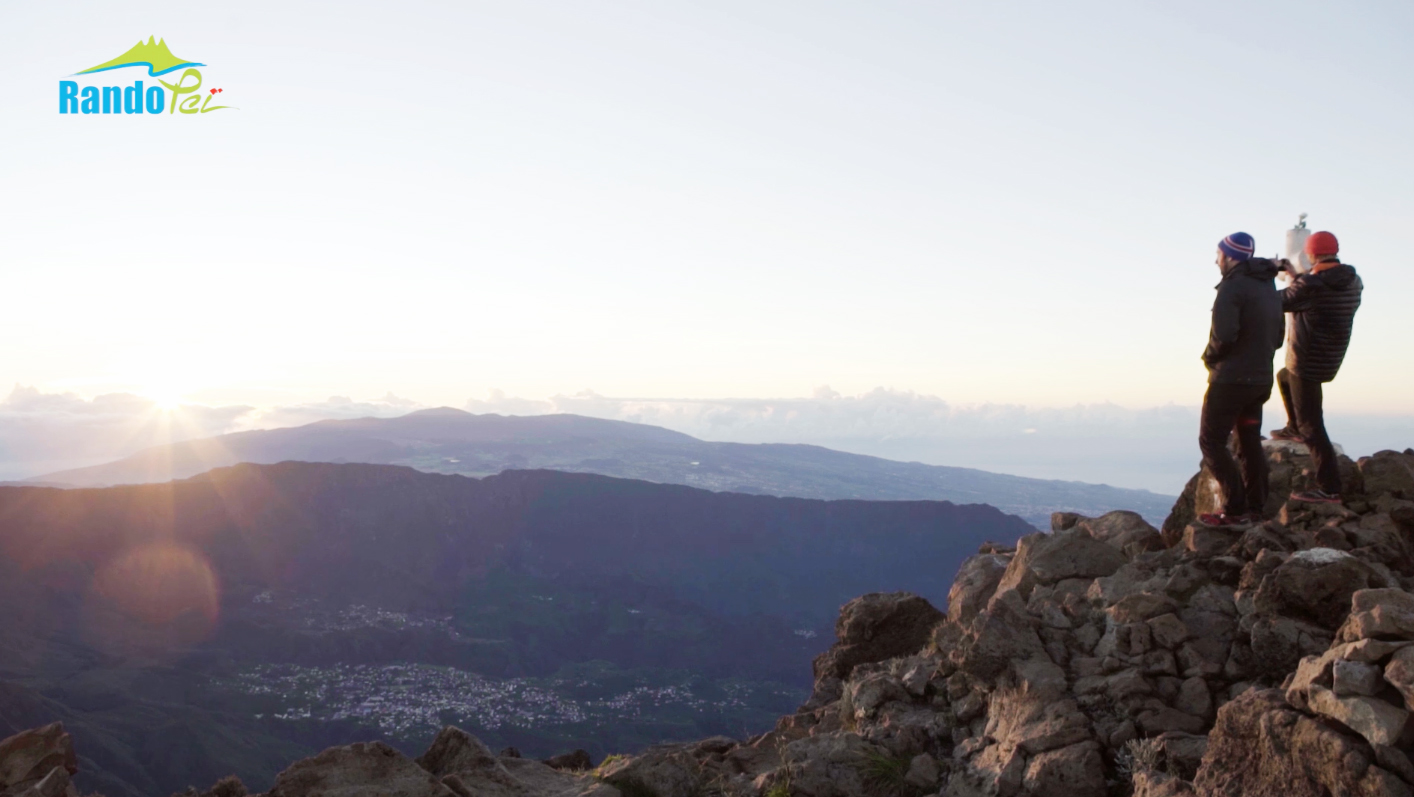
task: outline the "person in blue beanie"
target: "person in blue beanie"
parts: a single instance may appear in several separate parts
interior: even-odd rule
[[[1220,485],[1222,512],[1201,515],[1198,521],[1211,526],[1241,526],[1261,519],[1268,495],[1268,465],[1262,446],[1261,426],[1263,407],[1271,395],[1273,384],[1273,356],[1282,344],[1285,330],[1281,296],[1274,285],[1280,266],[1269,259],[1252,257],[1256,247],[1251,235],[1237,231],[1218,243],[1217,264],[1222,274],[1213,308],[1209,342],[1201,358],[1209,371],[1209,384],[1202,406],[1199,440],[1204,465]],[[1234,433],[1237,439],[1237,461],[1227,446]]]

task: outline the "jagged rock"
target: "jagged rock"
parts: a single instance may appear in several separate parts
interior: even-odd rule
[[[886,672],[866,674],[859,682],[851,683],[848,694],[848,704],[852,710],[854,720],[858,721],[874,715],[882,705],[892,701],[908,701],[909,697],[907,691],[899,681]]]
[[[1361,738],[1349,735],[1289,707],[1278,690],[1249,690],[1223,706],[1209,735],[1208,748],[1194,783],[1197,794],[1206,797],[1330,797],[1335,794],[1368,797],[1410,797],[1410,788],[1390,771],[1375,765]]]
[[[1206,727],[1203,718],[1168,706],[1156,699],[1151,699],[1143,703],[1144,707],[1135,718],[1138,725],[1146,736],[1155,736],[1168,732],[1199,733]]]
[[[1191,784],[1175,776],[1164,773],[1145,771],[1137,773],[1133,776],[1133,791],[1131,797],[1191,797],[1196,794]]]
[[[178,795],[172,795],[172,797],[248,797],[249,793],[248,789],[238,777],[231,775],[219,780],[204,792],[198,792],[194,787],[190,787],[184,792]]]
[[[1190,634],[1188,628],[1176,614],[1166,613],[1145,621],[1150,629],[1150,635],[1156,645],[1171,650],[1177,647],[1187,640]]]
[[[987,610],[977,617],[949,654],[951,661],[961,670],[980,679],[989,679],[1005,670],[1012,662],[1046,656],[1045,648],[1035,629],[1036,622],[1029,616],[1017,591],[1008,591],[995,596]]]
[[[45,779],[56,767],[64,769],[70,775],[78,773],[77,759],[71,737],[64,729],[62,723],[56,722],[41,727],[20,732],[0,741],[0,790]]]
[[[1323,628],[1286,617],[1259,617],[1252,623],[1250,631],[1250,645],[1255,669],[1276,681],[1296,667],[1303,655],[1319,655],[1329,647],[1331,636]]]
[[[1342,641],[1354,641],[1367,638],[1377,638],[1414,640],[1414,596],[1402,590],[1390,588],[1362,590],[1351,595],[1350,612],[1348,618],[1339,630],[1338,638]]]
[[[469,789],[479,795],[484,792],[487,797],[514,793],[521,787],[503,762],[498,758],[477,738],[454,726],[446,726],[439,733],[427,751],[415,760],[416,764],[440,779],[455,791]]]
[[[1403,696],[1404,704],[1407,709],[1414,710],[1414,647],[1403,647],[1394,652],[1389,663],[1384,666],[1383,679],[1391,685]]]
[[[589,753],[582,749],[577,749],[572,752],[551,757],[543,762],[551,768],[559,770],[582,771],[592,769],[594,765]]]
[[[904,781],[922,790],[929,791],[936,789],[941,776],[941,771],[938,761],[931,755],[927,753],[920,753],[911,760]]]
[[[44,777],[26,788],[22,786],[23,790],[17,792],[8,788],[4,793],[16,797],[77,797],[77,791],[73,786],[69,773],[64,766],[55,766]]]
[[[1199,514],[1197,507],[1199,483],[1204,474],[1201,472],[1190,478],[1161,527],[1161,536],[1166,547],[1173,548],[1179,544],[1185,528],[1196,520]]]
[[[833,733],[810,737],[790,743],[783,751],[792,792],[806,797],[862,797],[874,791],[873,785],[867,782],[863,762],[885,755],[881,749],[855,734],[839,731]],[[660,797],[688,797],[659,790]]]
[[[1226,552],[1240,541],[1245,530],[1214,527],[1198,523],[1193,523],[1184,528],[1181,543],[1183,549],[1201,557],[1216,557]]]
[[[1332,662],[1332,690],[1339,697],[1358,696],[1374,696],[1382,686],[1382,673],[1379,667],[1371,664],[1347,660],[1341,657]]]
[[[652,748],[639,755],[615,761],[600,767],[599,774],[604,782],[628,794],[651,794],[657,797],[695,797],[703,787],[702,766],[680,745],[666,745]]]
[[[1195,676],[1187,679],[1183,682],[1173,704],[1175,709],[1190,715],[1201,717],[1208,716],[1212,708],[1212,697],[1206,682],[1203,678]]]
[[[502,749],[498,755],[503,758],[522,758],[521,752],[518,748],[511,746]]]
[[[1023,791],[1030,797],[1103,797],[1106,792],[1103,761],[1100,755],[1099,745],[1092,741],[1085,741],[1066,747],[1038,754],[1029,760],[1022,782]]]
[[[1173,599],[1162,593],[1143,592],[1130,595],[1121,599],[1106,610],[1115,623],[1125,624],[1143,622],[1165,614],[1171,615],[1180,608]]]
[[[1342,649],[1342,657],[1348,660],[1369,663],[1377,662],[1405,647],[1414,645],[1414,641],[1391,641],[1371,639],[1361,639],[1354,642],[1346,643]]]
[[[1077,527],[1066,531],[1048,534],[1040,533],[1023,537],[997,588],[998,593],[1015,590],[1024,598],[1029,597],[1031,591],[1036,585],[1053,584],[1065,579],[1080,578],[1090,579],[1111,575],[1127,562],[1125,555],[1117,549],[1092,537],[1086,529]]]
[[[1138,513],[1122,510],[1114,510],[1096,519],[1081,518],[1074,524],[1086,529],[1092,537],[1120,550],[1129,558],[1144,552],[1162,550],[1165,546],[1160,532],[1143,519]],[[1055,529],[1055,522],[1053,517],[1053,531],[1062,529]]]
[[[267,797],[455,797],[456,793],[431,773],[396,750],[379,741],[329,748],[315,756],[298,761],[278,775]]]
[[[1009,562],[1009,557],[993,554],[979,554],[965,560],[958,571],[948,595],[947,616],[950,621],[965,626],[984,608],[994,593]]]
[[[906,592],[873,593],[853,599],[844,606],[836,623],[837,642],[813,661],[815,678],[847,678],[856,666],[918,652],[929,641],[932,630],[945,616],[923,598]]]

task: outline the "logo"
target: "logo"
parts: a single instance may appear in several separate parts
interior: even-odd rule
[[[77,73],[73,77],[98,74],[133,67],[146,68],[148,77],[155,78],[160,85],[144,86],[144,80],[136,80],[130,85],[82,86],[76,80],[60,80],[59,85],[59,113],[64,114],[159,114],[164,113],[201,114],[233,107],[210,104],[223,92],[223,88],[209,88],[201,94],[203,76],[198,68],[207,65],[181,58],[172,53],[165,41],[150,37],[145,43],[141,41],[118,57]],[[162,80],[160,76],[166,75],[183,69],[173,82]]]

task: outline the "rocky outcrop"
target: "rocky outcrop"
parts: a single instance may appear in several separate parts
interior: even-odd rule
[[[1051,533],[1027,535],[1013,547],[989,543],[961,566],[946,614],[910,593],[869,594],[844,605],[836,629],[837,642],[815,661],[816,685],[809,700],[767,733],[743,740],[720,737],[612,757],[589,774],[583,751],[542,762],[495,754],[462,730],[446,727],[425,754],[414,761],[379,743],[329,749],[282,772],[267,797],[342,795],[534,797],[876,797],[1203,797],[1341,795],[1414,797],[1414,451],[1341,462],[1347,486],[1345,506],[1285,502],[1287,492],[1309,486],[1309,464],[1301,448],[1285,444],[1270,448],[1276,492],[1269,522],[1236,529],[1206,527],[1190,521],[1211,499],[1211,479],[1199,473],[1161,532],[1131,513],[1116,512],[1097,518],[1058,513]],[[62,730],[52,726],[0,744],[0,778],[22,778],[0,796],[48,794],[71,773]],[[244,797],[238,782],[223,781],[200,797]]]
[[[64,729],[62,723],[55,723],[16,734],[0,741],[0,797],[77,797],[78,792],[69,779],[78,772],[77,759],[70,735]]]

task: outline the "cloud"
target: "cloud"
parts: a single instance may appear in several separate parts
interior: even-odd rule
[[[900,460],[979,468],[1034,477],[1091,481],[1177,493],[1197,466],[1197,408],[1173,405],[1137,410],[1106,403],[1058,408],[1036,408],[1007,404],[958,405],[935,396],[882,388],[848,397],[824,385],[807,398],[761,399],[680,399],[610,398],[588,391],[538,401],[512,397],[496,390],[486,399],[467,402],[468,411],[519,414],[569,413],[657,425],[713,441],[751,443],[801,443]]]
[[[243,404],[211,407],[199,404],[185,404],[174,410],[164,410],[151,399],[127,393],[106,394],[87,399],[71,393],[44,393],[33,387],[16,385],[0,405],[0,480],[18,480],[56,471],[110,462],[151,446],[253,429],[301,425],[325,419],[398,416],[423,407],[418,403],[390,394],[368,402],[336,396],[322,402],[283,405],[261,408]]]
[[[526,415],[562,412],[657,425],[713,441],[752,443],[802,443],[899,460],[970,467],[1032,477],[1085,481],[1176,494],[1197,469],[1200,457],[1196,441],[1199,407],[1171,405],[1134,410],[1109,403],[1043,409],[1009,404],[958,405],[935,396],[881,388],[856,396],[845,396],[824,385],[807,398],[763,399],[676,399],[610,398],[588,391],[538,401],[505,396],[500,390],[466,405],[468,411]],[[1333,436],[1353,457],[1414,444],[1414,417],[1346,416],[1336,414],[1326,419]],[[1274,400],[1268,408],[1269,429],[1282,424],[1280,403]]]
[[[0,478],[22,478],[46,472],[109,461],[146,447],[173,441],[220,434],[235,428],[239,420],[253,411],[252,407],[241,405],[218,407],[190,405],[171,412],[161,410],[153,400],[127,393],[104,394],[88,400],[70,393],[43,393],[35,388],[16,385],[0,405]]]
[[[322,402],[280,405],[255,411],[242,424],[243,428],[257,429],[296,426],[323,420],[374,417],[396,417],[426,407],[420,403],[399,397],[390,392],[381,398],[369,401],[356,401],[348,397],[334,396]]]

